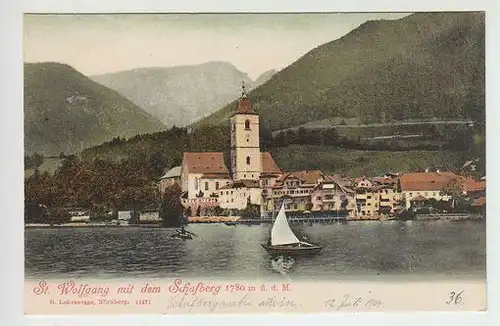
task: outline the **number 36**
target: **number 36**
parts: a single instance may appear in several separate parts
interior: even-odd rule
[[[459,292],[450,292],[449,295],[448,299],[446,302],[446,304],[451,305],[457,305],[461,303],[462,303],[463,297],[462,299],[462,295],[464,291],[463,290]]]

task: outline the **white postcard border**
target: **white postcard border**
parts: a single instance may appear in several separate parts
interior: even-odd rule
[[[151,325],[164,325],[171,322],[179,326],[200,323],[239,323],[243,325],[264,325],[288,322],[295,324],[313,323],[317,324],[346,323],[350,325],[397,325],[403,323],[407,325],[451,325],[492,324],[500,303],[498,293],[499,264],[495,250],[500,247],[499,222],[496,217],[499,206],[495,201],[499,178],[495,164],[498,153],[495,149],[495,140],[500,136],[496,122],[500,120],[500,103],[498,90],[500,71],[498,61],[500,57],[500,39],[497,33],[500,29],[500,22],[494,1],[453,1],[423,0],[411,5],[405,5],[398,1],[352,1],[341,4],[329,5],[327,1],[287,1],[285,5],[262,0],[247,1],[239,3],[232,1],[205,1],[185,0],[167,4],[163,1],[101,0],[74,1],[62,0],[33,0],[20,3],[2,1],[0,5],[0,41],[2,48],[0,55],[1,78],[0,88],[2,151],[6,158],[2,162],[2,227],[0,231],[1,264],[0,293],[0,325],[128,325],[132,324]],[[85,317],[23,317],[23,290],[24,283],[23,262],[23,227],[22,223],[23,167],[22,66],[22,12],[89,12],[178,11],[185,12],[200,11],[211,12],[260,11],[274,12],[321,11],[389,11],[411,12],[418,11],[459,10],[476,10],[487,9],[487,45],[487,91],[487,163],[490,195],[493,199],[488,206],[487,236],[488,250],[487,269],[488,278],[488,313],[375,313],[349,314],[287,315],[239,315],[219,317],[204,315],[156,317],[141,316]]]

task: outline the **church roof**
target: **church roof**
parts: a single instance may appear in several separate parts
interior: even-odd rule
[[[257,113],[254,111],[252,102],[247,96],[245,90],[245,86],[243,82],[242,85],[242,95],[238,101],[237,104],[235,112],[232,114],[252,114],[256,115]]]
[[[238,100],[236,109],[233,114],[246,114],[257,115],[257,112],[253,109],[253,105],[250,99],[245,94]]]
[[[297,171],[285,173],[282,177],[278,179],[278,182],[282,182],[289,178],[295,178],[301,180],[304,184],[308,184],[312,185],[316,184],[321,180],[323,179],[323,174],[321,170],[314,170],[310,171],[308,170],[304,170],[302,171]]]
[[[261,156],[262,174],[266,175],[271,174],[280,174],[284,173],[282,171],[276,163],[272,156],[270,152],[261,152]]]
[[[187,173],[198,173],[210,175],[213,177],[219,176],[221,178],[229,176],[229,171],[226,165],[224,160],[224,156],[222,152],[185,152],[183,159],[183,166]]]
[[[185,152],[183,159],[183,167],[187,173],[196,173],[203,174],[202,178],[230,178],[230,173],[226,165],[224,159],[224,154],[221,152]],[[280,175],[284,173],[279,167],[273,158],[270,152],[261,152],[262,171],[261,175]]]

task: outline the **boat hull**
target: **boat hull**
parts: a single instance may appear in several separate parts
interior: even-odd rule
[[[170,237],[171,239],[182,240],[191,240],[194,238],[191,235],[187,234],[188,235],[175,234]]]
[[[323,247],[319,246],[302,246],[304,247],[282,245],[280,246],[270,246],[262,244],[262,246],[268,253],[273,254],[277,254],[293,256],[311,256],[319,254]]]

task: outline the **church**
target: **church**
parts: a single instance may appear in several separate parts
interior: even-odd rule
[[[180,175],[180,182],[182,190],[181,202],[186,208],[190,206],[191,212],[201,211],[201,212],[218,207],[225,209],[244,209],[249,202],[263,207],[263,191],[273,186],[283,173],[274,160],[270,152],[260,152],[259,117],[245,91],[244,85],[242,85],[242,94],[230,119],[230,131],[231,135],[229,168],[226,163],[223,152],[184,152]]]

